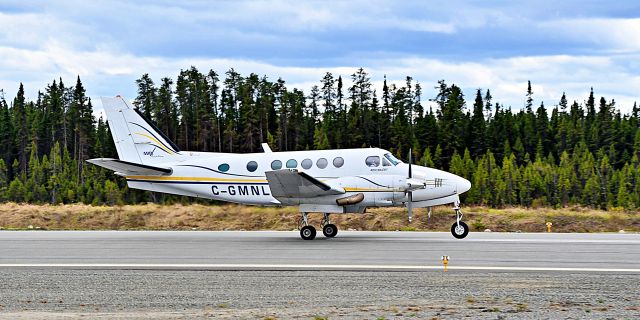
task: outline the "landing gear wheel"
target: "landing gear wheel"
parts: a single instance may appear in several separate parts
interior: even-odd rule
[[[316,234],[316,229],[312,226],[304,226],[300,231],[301,238],[305,240],[312,240],[315,238]]]
[[[451,232],[454,237],[458,239],[462,239],[466,237],[467,236],[469,232],[469,228],[465,222],[460,221],[458,226],[458,222],[454,223],[451,227]]]
[[[336,236],[338,232],[338,229],[336,225],[332,224],[326,224],[323,228],[323,233],[325,237],[332,238]]]

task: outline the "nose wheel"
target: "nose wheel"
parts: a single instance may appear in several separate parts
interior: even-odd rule
[[[466,237],[467,236],[469,232],[469,228],[467,224],[462,221],[461,220],[463,215],[460,209],[458,204],[456,204],[454,208],[454,210],[456,214],[456,221],[451,227],[451,232],[454,237],[458,239],[462,239]]]

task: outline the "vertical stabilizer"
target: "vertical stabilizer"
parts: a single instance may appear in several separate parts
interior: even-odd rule
[[[107,117],[107,121],[116,147],[119,159],[128,162],[143,164],[154,164],[177,161],[181,158],[180,151],[176,145],[170,140],[150,121],[143,116],[140,112],[119,95],[114,98],[101,98],[104,109]]]

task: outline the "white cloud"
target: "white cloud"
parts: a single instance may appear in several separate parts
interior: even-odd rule
[[[72,45],[75,47],[81,47],[92,44],[91,40],[84,35],[90,33],[90,27],[67,20],[58,19],[54,16],[41,13],[27,13],[9,14],[0,12],[0,43],[4,46],[9,46],[17,48],[37,48],[50,41],[63,41],[68,45]]]
[[[19,82],[23,81],[31,98],[53,80],[62,77],[69,86],[79,74],[91,96],[124,94],[132,98],[135,93],[134,79],[147,72],[157,81],[166,75],[175,78],[179,70],[195,64],[203,73],[212,68],[222,74],[231,67],[244,74],[250,73],[265,74],[273,80],[282,77],[291,86],[309,90],[327,71],[343,75],[346,88],[350,75],[360,66],[365,67],[379,88],[384,74],[391,81],[402,85],[407,74],[423,84],[425,100],[435,95],[433,88],[440,79],[461,86],[470,101],[476,88],[491,89],[495,100],[518,109],[523,105],[527,79],[532,81],[536,104],[543,100],[547,106],[556,104],[564,90],[570,100],[583,101],[592,85],[597,94],[616,99],[623,111],[628,111],[640,90],[640,19],[586,18],[555,18],[538,22],[525,14],[511,14],[523,10],[504,11],[467,5],[375,2],[361,1],[239,1],[219,2],[212,6],[208,1],[182,2],[97,2],[73,1],[44,5],[33,13],[0,13],[0,85],[9,97],[14,95]],[[394,39],[376,39],[376,44],[385,47],[365,47],[366,43],[358,43],[327,58],[331,67],[318,67],[318,61],[326,57],[310,56],[306,67],[292,66],[287,62],[268,63],[258,55],[245,52],[230,53],[225,56],[215,56],[216,52],[194,52],[170,57],[163,51],[151,56],[126,47],[137,40],[148,40],[150,46],[161,40],[171,45],[172,38],[207,32],[215,39],[220,33],[242,44],[288,42],[282,51],[319,46],[335,46],[316,34],[337,34],[347,31],[369,37],[381,30],[394,32],[406,31],[443,34],[453,38],[469,30],[487,27],[497,34],[511,27],[530,28],[533,36],[547,35],[551,38],[589,44],[591,53],[550,55],[506,52],[502,58],[452,58],[444,55],[432,56],[427,52],[395,50]],[[493,44],[488,36],[485,51]],[[144,36],[132,37],[117,32]],[[200,43],[202,39],[196,37],[194,43]],[[426,43],[425,49],[436,44]]]
[[[558,35],[565,35],[574,40],[593,44],[605,51],[618,53],[629,52],[636,52],[640,51],[640,18],[580,18],[578,19],[565,19],[548,21],[541,24],[542,29],[547,31],[551,34]]]
[[[590,87],[595,87],[596,94],[615,99],[622,110],[628,112],[640,89],[640,77],[618,66],[616,57],[571,56],[553,56],[519,57],[478,61],[455,62],[417,57],[368,60],[362,65],[370,74],[380,93],[382,77],[386,75],[390,83],[404,84],[405,76],[411,76],[423,86],[424,100],[435,96],[434,87],[439,79],[444,79],[463,88],[470,101],[477,88],[491,89],[495,101],[518,109],[523,106],[527,79],[532,81],[536,105],[544,100],[547,107],[555,105],[565,90],[569,99],[581,102],[585,99]],[[141,57],[104,47],[99,50],[77,51],[55,42],[49,42],[43,49],[35,50],[0,47],[0,69],[18,79],[25,79],[26,90],[34,99],[36,90],[41,90],[52,80],[62,77],[69,86],[77,75],[81,77],[90,96],[123,94],[132,99],[135,94],[134,80],[144,73],[149,73],[157,81],[166,75],[175,79],[180,69],[185,69],[193,65],[203,72],[213,69],[222,74],[231,67],[245,75],[251,72],[267,76],[273,80],[282,77],[290,87],[298,87],[306,91],[320,80],[326,71],[343,76],[346,88],[349,84],[350,75],[356,70],[356,66],[329,67],[302,67],[282,66],[251,60],[212,58],[183,58]],[[8,96],[12,96],[17,85],[13,80],[6,78],[0,81]]]

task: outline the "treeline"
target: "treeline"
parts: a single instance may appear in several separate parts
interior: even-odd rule
[[[224,152],[261,152],[260,143],[268,142],[275,151],[380,146],[405,159],[410,149],[419,164],[451,171],[472,180],[472,189],[463,199],[467,203],[492,205],[553,206],[579,205],[604,208],[621,207],[632,210],[640,207],[640,109],[635,103],[630,114],[621,114],[613,99],[596,98],[593,91],[582,101],[569,102],[564,93],[550,110],[541,102],[535,107],[530,83],[523,91],[524,108],[515,112],[494,100],[489,90],[477,90],[469,104],[459,86],[441,81],[427,95],[435,107],[425,110],[421,102],[426,100],[421,84],[409,77],[401,84],[388,83],[385,78],[381,92],[377,91],[365,70],[359,69],[349,76],[348,86],[341,76],[328,73],[309,92],[287,87],[283,78],[275,81],[256,74],[242,75],[231,69],[222,76],[212,70],[205,74],[193,67],[181,71],[175,80],[165,76],[156,83],[147,73],[136,81],[138,94],[133,103],[163,131],[184,150]],[[25,101],[22,85],[12,103],[0,99],[0,201],[22,201],[40,203],[82,202],[98,204],[131,203],[146,201],[193,201],[182,198],[127,190],[124,180],[83,161],[93,157],[116,157],[116,152],[104,119],[94,119],[92,105],[79,78],[75,86],[65,87],[61,80],[52,82],[34,101]]]

